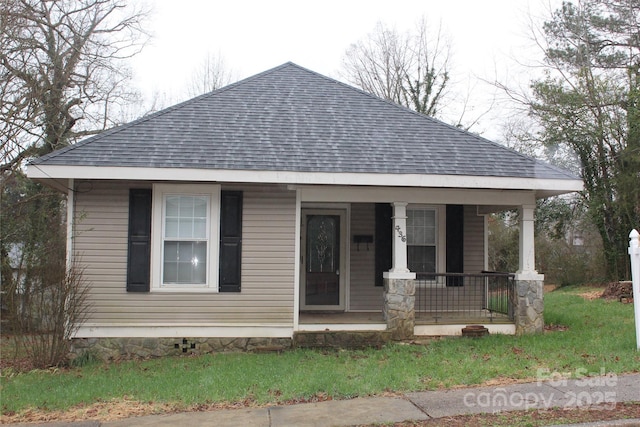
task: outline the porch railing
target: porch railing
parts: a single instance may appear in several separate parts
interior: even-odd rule
[[[514,298],[515,294],[514,275],[507,273],[484,272],[477,274],[447,273],[417,273],[416,281],[415,306],[416,323],[449,323],[458,321],[469,322],[499,322],[514,321]]]

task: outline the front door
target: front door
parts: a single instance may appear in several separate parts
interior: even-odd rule
[[[302,263],[303,271],[302,275],[301,304],[302,308],[308,310],[344,310],[344,304],[343,265],[344,254],[342,228],[344,224],[344,212],[335,210],[304,210],[302,231],[303,247]]]

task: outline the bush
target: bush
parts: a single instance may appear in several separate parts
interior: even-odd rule
[[[87,285],[83,277],[83,269],[74,263],[58,281],[50,281],[45,285],[32,289],[29,297],[24,299],[22,310],[24,314],[17,322],[19,332],[16,336],[16,346],[22,345],[23,350],[35,368],[45,368],[62,365],[66,362],[70,351],[71,338],[86,319],[90,308],[87,302]]]

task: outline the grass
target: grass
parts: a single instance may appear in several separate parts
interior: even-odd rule
[[[220,354],[104,364],[95,363],[79,368],[21,373],[5,370],[0,379],[1,389],[0,399],[2,413],[17,413],[30,409],[50,411],[124,398],[135,401],[173,404],[177,409],[203,405],[237,403],[267,404],[322,398],[341,398],[479,384],[496,379],[535,379],[539,369],[576,374],[605,372],[610,373],[637,372],[640,368],[640,353],[636,352],[632,304],[621,304],[616,301],[586,300],[578,295],[580,288],[567,288],[546,295],[545,323],[567,326],[569,330],[517,337],[494,335],[479,339],[454,338],[435,340],[426,345],[390,344],[379,350],[344,351],[294,350],[278,354]]]

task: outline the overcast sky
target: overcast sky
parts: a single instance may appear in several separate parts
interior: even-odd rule
[[[337,79],[343,56],[349,45],[366,36],[379,21],[402,31],[413,29],[422,15],[435,27],[440,25],[452,41],[452,69],[455,75],[456,89],[462,97],[471,91],[472,98],[489,98],[491,89],[480,80],[506,79],[508,83],[527,80],[528,70],[517,67],[512,59],[526,60],[537,53],[530,48],[529,15],[540,18],[551,5],[558,6],[559,0],[326,0],[305,1],[281,0],[180,0],[154,0],[149,2],[153,10],[149,28],[153,39],[133,61],[135,80],[147,98],[155,92],[166,95],[171,102],[184,99],[187,86],[194,71],[209,53],[221,56],[230,70],[239,78],[247,77],[289,61]],[[496,135],[495,125],[487,116],[474,131]],[[472,99],[472,106],[478,105],[477,99]]]

